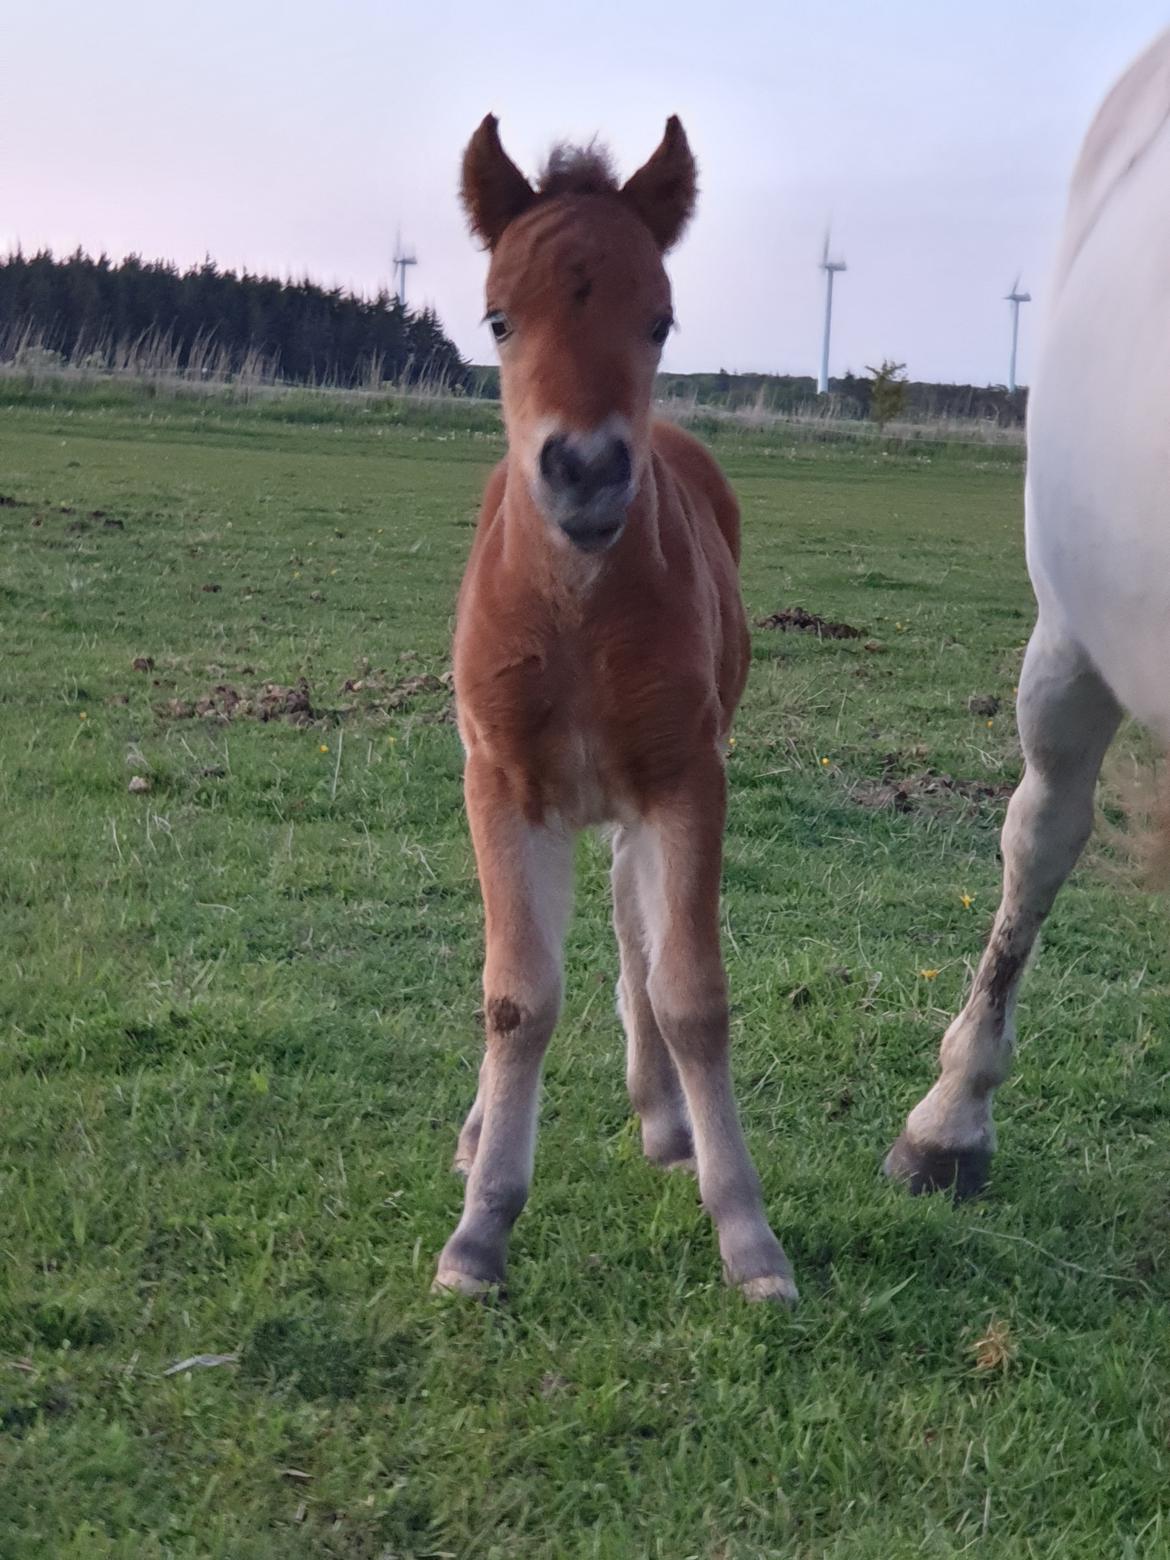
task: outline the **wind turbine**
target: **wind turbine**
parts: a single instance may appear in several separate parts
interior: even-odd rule
[[[403,247],[400,232],[396,237],[395,252],[393,259],[393,264],[396,274],[396,293],[400,305],[405,309],[406,299],[406,271],[409,266],[418,265],[417,256],[413,253],[408,253]]]
[[[827,394],[829,387],[829,363],[834,275],[847,269],[844,259],[832,260],[829,255],[830,235],[826,228],[820,268],[825,274],[825,311],[821,363],[817,389],[817,394]]]
[[[1012,305],[1012,331],[1008,383],[1008,393],[1014,393],[1016,389],[1016,371],[1020,304],[1032,301],[1030,293],[1019,291],[1020,277],[1018,273],[1009,292],[1004,299]]]

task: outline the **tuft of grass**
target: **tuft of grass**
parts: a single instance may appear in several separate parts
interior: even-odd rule
[[[857,1560],[960,1554],[1091,1557],[1166,1553],[1170,1278],[1165,1260],[1170,978],[1161,908],[1088,866],[1062,896],[1020,1005],[1020,1063],[999,1104],[1001,1148],[990,1196],[967,1209],[905,1198],[878,1178],[881,1155],[925,1085],[996,904],[1002,791],[1019,773],[1011,697],[1032,615],[1019,534],[1021,463],[1012,449],[796,442],[774,429],[720,430],[714,441],[744,503],[746,596],[752,621],[793,605],[863,630],[855,641],[754,629],[752,674],[732,753],[725,915],[739,1097],[769,1206],[806,1296],[794,1316],[748,1308],[721,1286],[714,1242],[691,1185],[643,1163],[624,1094],[603,848],[583,842],[564,1016],[548,1059],[534,1194],[514,1236],[509,1306],[483,1309],[430,1298],[430,1268],[460,1205],[447,1163],[476,1078],[481,924],[444,674],[455,591],[498,433],[444,411],[340,399],[160,401],[121,387],[24,391],[0,384],[0,801],[6,821],[0,912],[0,1555],[31,1557],[701,1556]],[[240,1362],[164,1375],[173,1363],[206,1352]],[[876,804],[894,779],[911,779],[908,810]],[[992,722],[967,708],[971,696],[1000,700]]]

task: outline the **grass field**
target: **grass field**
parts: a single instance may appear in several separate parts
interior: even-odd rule
[[[733,750],[725,914],[739,1095],[773,1219],[805,1297],[794,1315],[748,1306],[725,1288],[693,1184],[645,1165],[624,1096],[602,845],[583,843],[565,1015],[548,1060],[534,1194],[513,1238],[510,1303],[494,1309],[430,1298],[427,1285],[462,1192],[447,1167],[477,1067],[480,922],[444,675],[455,587],[496,436],[483,422],[319,404],[164,403],[0,387],[0,435],[0,1558],[172,1557],[732,1557],[1159,1556],[1170,1554],[1169,971],[1163,910],[1087,864],[1062,898],[1021,1004],[1022,1058],[999,1106],[1001,1149],[989,1197],[964,1209],[905,1197],[879,1180],[880,1157],[925,1085],[994,907],[1002,791],[1018,774],[1011,696],[1031,615],[1020,542],[1021,464],[1015,451],[787,442],[782,432],[728,434],[717,446],[745,506],[745,592],[753,619],[794,604],[862,628],[856,641],[754,630],[754,667]],[[997,716],[971,713],[970,695],[998,697]],[[904,779],[907,810],[877,805]],[[164,1374],[196,1354],[233,1357]]]

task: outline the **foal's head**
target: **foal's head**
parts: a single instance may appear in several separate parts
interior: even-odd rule
[[[473,229],[492,251],[486,290],[487,320],[500,349],[502,397],[511,457],[518,460],[536,504],[561,542],[586,552],[601,552],[617,541],[650,458],[649,434],[652,385],[663,345],[673,323],[670,286],[661,257],[676,242],[692,212],[696,190],[695,165],[681,123],[672,116],[659,148],[642,168],[620,187],[603,152],[557,148],[535,188],[502,150],[495,117],[487,116],[463,155],[462,195]]]

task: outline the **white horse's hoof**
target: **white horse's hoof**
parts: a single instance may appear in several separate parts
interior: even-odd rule
[[[799,1295],[797,1287],[792,1277],[782,1275],[764,1275],[746,1281],[739,1285],[740,1291],[746,1300],[752,1303],[770,1302],[792,1307],[799,1301]]]
[[[455,1294],[474,1299],[484,1299],[500,1291],[501,1285],[497,1282],[480,1278],[453,1268],[439,1268],[431,1287],[432,1295]]]

